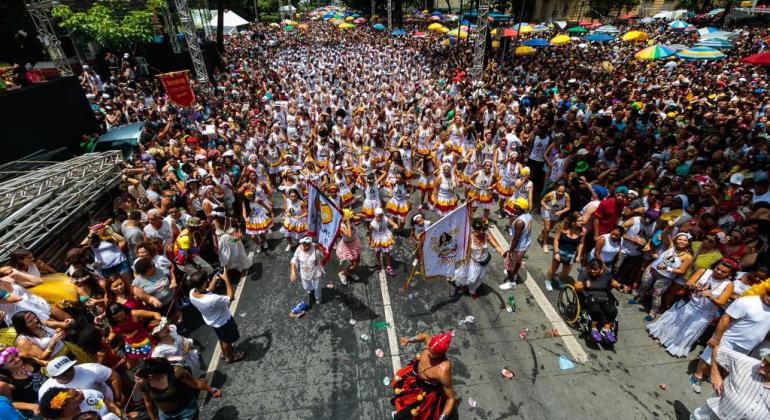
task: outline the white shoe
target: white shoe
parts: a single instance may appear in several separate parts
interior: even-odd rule
[[[553,286],[551,280],[545,280],[545,287],[547,291],[553,291]]]
[[[267,250],[268,248],[268,243],[264,240],[261,245],[261,247],[263,250]]]
[[[258,246],[257,245],[255,252],[257,253],[261,253],[262,251],[260,247]]]
[[[342,285],[347,285],[348,283],[347,278],[345,274],[339,271],[338,276]]]
[[[286,253],[287,252],[291,250],[291,244],[287,244],[287,245],[285,249]]]
[[[502,290],[511,290],[515,288],[515,283],[508,281],[505,282],[499,285],[499,288]]]

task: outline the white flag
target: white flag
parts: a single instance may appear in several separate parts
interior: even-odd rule
[[[425,278],[436,276],[453,277],[456,263],[464,262],[468,256],[470,232],[469,215],[467,205],[463,205],[434,223],[425,231],[422,248],[423,274]]]
[[[340,211],[333,202],[321,192],[318,189],[314,184],[308,182],[307,186],[309,191],[308,200],[308,221],[307,230],[308,234],[316,237],[318,243],[323,246],[327,259],[338,234],[342,216]]]

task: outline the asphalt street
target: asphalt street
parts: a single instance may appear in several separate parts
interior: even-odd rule
[[[456,331],[448,356],[452,360],[454,385],[459,398],[455,418],[470,419],[546,418],[551,419],[574,418],[610,419],[689,418],[689,413],[711,394],[707,385],[702,395],[695,394],[687,385],[687,373],[692,369],[701,345],[686,358],[676,360],[647,336],[641,310],[626,303],[626,295],[620,295],[618,343],[611,350],[589,345],[568,327],[559,329],[559,337],[553,337],[547,302],[555,308],[559,290],[548,292],[543,286],[544,272],[551,257],[542,252],[535,241],[529,251],[525,270],[533,290],[520,283],[514,291],[500,292],[497,286],[505,279],[500,255],[494,255],[477,300],[454,294],[454,288],[442,281],[424,281],[418,276],[406,293],[401,290],[409,271],[414,242],[400,235],[393,254],[396,259],[396,276],[385,278],[372,270],[375,256],[366,249],[358,273],[361,279],[343,287],[336,276],[339,266],[334,255],[326,265],[327,286],[323,292],[323,304],[313,306],[303,319],[288,318],[290,308],[307,297],[298,284],[291,284],[288,278],[291,253],[285,251],[279,233],[275,231],[269,252],[252,254],[255,265],[244,281],[235,312],[242,336],[238,348],[248,353],[245,361],[231,365],[219,363],[209,377],[224,393],[221,399],[202,398],[202,419],[390,419],[392,390],[384,383],[393,376],[394,364],[405,364],[421,349],[416,343],[392,352],[389,336],[411,336],[419,332],[438,333],[452,329]],[[211,329],[190,322],[191,334],[199,343],[205,363],[210,363],[216,341]],[[388,303],[394,319],[390,329],[372,326],[373,322],[387,319],[384,303]],[[580,364],[578,353],[568,348],[566,340],[573,340],[587,360]],[[561,355],[574,362],[574,368],[562,370],[558,362]],[[512,294],[516,300],[516,312],[505,311],[504,304]],[[505,366],[515,373],[513,381],[503,378],[500,372]],[[459,323],[470,315],[475,318],[473,323]],[[507,221],[496,221],[504,233]],[[542,228],[536,218],[534,235]],[[364,227],[359,225],[358,234],[364,239]],[[532,292],[547,297],[539,301]]]

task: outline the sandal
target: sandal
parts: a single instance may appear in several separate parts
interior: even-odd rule
[[[243,360],[245,357],[245,353],[243,352],[236,352],[233,357],[229,359],[225,359],[225,362],[229,364],[237,362]]]

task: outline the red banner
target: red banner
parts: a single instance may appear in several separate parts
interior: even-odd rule
[[[181,72],[175,72],[162,74],[158,75],[168,96],[169,100],[183,107],[190,107],[193,103],[195,99],[194,93],[190,85],[188,75],[186,71]]]

